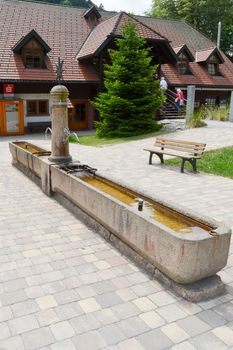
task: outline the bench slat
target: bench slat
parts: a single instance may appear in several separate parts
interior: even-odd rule
[[[177,144],[178,145],[162,145],[162,146],[156,143],[154,146],[161,150],[161,148],[165,147],[164,148],[164,150],[171,150],[169,149],[176,150],[190,153],[191,154],[201,154],[205,151],[204,150],[202,147],[201,149],[197,148],[190,147],[190,148],[186,146],[181,146]]]
[[[195,158],[197,159],[201,158],[199,156],[195,156],[192,154],[184,152],[172,152],[172,149],[171,151],[165,150],[164,151],[160,149],[152,148],[154,149],[145,149],[143,150],[158,154],[162,154],[171,156],[184,158],[189,159]]]
[[[206,145],[206,144],[201,142],[181,140],[166,138],[164,138],[160,136],[161,137],[157,137],[156,140],[158,142],[162,142],[169,143],[167,142],[175,143],[184,144],[197,145],[205,147]]]

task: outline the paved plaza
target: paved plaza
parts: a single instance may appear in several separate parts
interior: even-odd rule
[[[227,294],[213,300],[195,304],[182,300],[140,269],[131,261],[120,253],[96,233],[92,231],[53,199],[48,197],[31,181],[11,165],[11,159],[6,138],[0,138],[0,335],[0,350],[96,350],[100,349],[117,350],[153,350],[172,349],[176,350],[209,349],[233,349],[233,251],[231,246],[228,264],[219,274],[227,287]],[[96,148],[73,144],[70,147],[73,158],[99,169],[98,173],[138,190],[153,198],[165,199],[176,205],[185,207],[219,220],[233,227],[233,180],[205,174],[180,173],[178,169],[162,166],[155,158],[153,166],[148,165],[149,154],[142,149],[153,144],[153,138],[138,141]],[[233,145],[233,124],[226,124],[211,123],[208,128],[180,131],[168,136],[206,142],[209,149]],[[33,138],[36,144],[50,148],[50,141],[34,135],[23,138]]]

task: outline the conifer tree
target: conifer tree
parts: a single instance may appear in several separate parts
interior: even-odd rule
[[[122,37],[116,40],[116,49],[109,52],[111,60],[111,64],[105,66],[105,76],[104,83],[106,91],[99,94],[94,103],[94,107],[100,112],[101,121],[96,122],[97,134],[100,137],[108,137],[129,136],[152,132],[160,128],[155,119],[155,112],[161,105],[164,99],[160,89],[158,81],[154,79],[153,75],[157,68],[151,65],[152,58],[149,54],[149,49],[145,47],[145,40],[138,35],[134,24],[127,24],[123,30]]]

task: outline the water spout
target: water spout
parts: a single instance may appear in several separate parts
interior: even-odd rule
[[[46,141],[48,137],[48,133],[49,131],[52,136],[52,129],[49,127],[47,127],[45,131],[45,137]]]
[[[80,141],[76,133],[72,131],[71,132],[68,128],[64,128],[64,133],[67,135],[66,138],[64,138],[62,142],[64,143],[62,144],[66,144],[68,141],[70,136],[74,136],[79,144],[80,142]]]

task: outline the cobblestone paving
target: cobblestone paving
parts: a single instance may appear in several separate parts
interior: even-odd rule
[[[231,248],[228,265],[220,274],[227,287],[227,294],[211,301],[194,304],[185,301],[177,297],[142,271],[134,264],[52,199],[45,196],[38,187],[12,166],[6,142],[0,142],[0,327],[0,350],[74,350],[96,350],[100,349],[117,350],[153,350],[168,349],[181,350],[204,349],[233,349],[233,257]],[[71,145],[73,157],[99,168],[100,172],[125,181],[154,195],[167,196],[171,201],[194,207],[198,211],[206,210],[208,215],[233,223],[232,197],[233,181],[203,174],[193,175],[189,173],[181,175],[178,171],[155,165],[151,166],[147,165],[148,154],[140,150],[145,146],[151,144],[152,140],[96,149],[81,146]],[[229,142],[230,131],[226,128],[222,143]],[[175,134],[178,137],[185,136],[185,132]],[[40,145],[49,143],[42,141]]]

